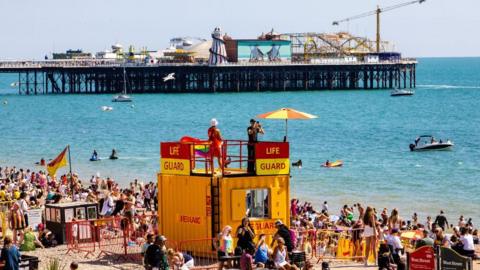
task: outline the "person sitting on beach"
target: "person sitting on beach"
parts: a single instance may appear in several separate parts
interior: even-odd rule
[[[429,231],[427,230],[423,230],[423,238],[417,241],[415,245],[415,249],[417,249],[423,246],[429,246],[433,247],[434,246],[434,242],[432,238],[429,237]]]
[[[57,239],[56,241],[55,236],[50,230],[46,229],[44,224],[39,224],[38,227],[39,236],[38,237],[39,240],[45,248],[54,247],[58,244]]]
[[[170,249],[167,250],[167,258],[168,256],[169,265],[173,266],[174,269],[187,270],[194,267],[194,260],[192,256],[187,253],[181,252],[177,252],[170,248]]]
[[[39,241],[37,237],[34,233],[31,227],[28,227],[25,231],[23,239],[23,243],[20,246],[20,251],[35,251],[37,245],[38,247],[44,248],[43,244]]]
[[[275,267],[280,270],[286,270],[295,269],[295,267],[288,263],[288,258],[287,247],[285,247],[285,243],[284,239],[280,237],[276,239],[277,245],[274,249],[273,252],[272,256],[275,264]]]
[[[219,260],[218,270],[222,270],[226,262],[227,268],[231,268],[232,264],[231,260],[226,260],[223,258],[233,255],[234,250],[233,247],[233,239],[231,235],[232,230],[231,226],[228,225],[223,228],[222,232],[218,234],[216,241],[214,243],[216,247],[217,251],[217,255]]]
[[[469,228],[463,227],[459,229],[461,234],[460,239],[459,239],[462,245],[462,249],[460,253],[460,254],[465,256],[472,257],[472,259],[475,255],[475,246],[473,240],[473,236],[472,236]]]
[[[450,242],[447,236],[446,236],[441,228],[436,228],[434,232],[435,232],[434,247],[445,247],[450,248]]]
[[[253,260],[253,255],[255,251],[254,247],[247,247],[243,252],[240,259],[240,269],[243,270],[252,270],[254,261]]]
[[[156,236],[153,244],[148,247],[145,253],[144,260],[147,269],[157,268],[158,269],[168,270],[169,268],[167,256],[164,249],[163,249],[166,239],[164,236],[160,235]]]
[[[400,255],[400,251],[403,251],[404,249],[399,236],[399,230],[397,229],[392,229],[391,234],[387,239],[387,244],[392,247],[391,248],[393,252],[392,251],[392,256],[394,261],[397,266],[397,270],[401,270],[405,269],[405,262],[401,259]]]
[[[115,149],[112,149],[112,152],[109,158],[109,159],[114,160],[118,159],[117,154]]]

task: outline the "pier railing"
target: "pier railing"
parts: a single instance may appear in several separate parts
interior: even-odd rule
[[[152,67],[173,66],[177,67],[184,66],[209,66],[205,63],[153,63],[131,62],[127,62],[116,60],[84,59],[73,60],[43,60],[39,61],[35,60],[6,60],[0,61],[0,70],[26,69],[59,68],[80,68],[103,67]],[[260,62],[250,62],[246,61],[231,63],[225,63],[216,66],[221,67],[237,67],[254,66],[271,66],[322,65],[381,65],[404,64],[416,64],[418,60],[410,58],[403,58],[405,59],[393,60],[382,60],[377,62],[357,61],[349,61],[341,59],[315,59],[311,61],[298,61]]]

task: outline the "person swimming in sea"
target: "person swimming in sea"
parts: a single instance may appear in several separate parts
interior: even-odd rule
[[[110,159],[114,160],[118,159],[117,154],[115,149],[112,149],[112,152],[109,158]]]

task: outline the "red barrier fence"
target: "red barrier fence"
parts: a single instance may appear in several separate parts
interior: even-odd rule
[[[140,263],[142,262],[142,247],[145,243],[146,235],[150,233],[156,234],[156,215],[142,215],[131,218],[123,217],[114,217],[95,220],[70,222],[66,224],[66,237],[68,252],[85,252],[85,257],[92,255],[100,256],[105,255],[112,256],[116,259],[128,260]],[[362,229],[346,229],[326,229],[304,230],[298,232],[294,250],[298,252],[304,252],[307,260],[312,260],[318,264],[324,260],[360,260],[364,259],[365,245],[360,235]],[[216,269],[218,265],[218,259],[214,244],[215,239],[211,238],[187,240],[178,242],[167,240],[167,248],[171,248],[175,251],[188,254],[194,258],[195,269]]]
[[[121,217],[113,217],[94,220],[82,221],[74,221],[66,224],[66,231],[67,253],[72,252],[86,252],[85,257],[96,254],[98,250],[98,256],[109,255],[119,259],[141,261],[142,256],[141,251],[148,233],[156,233],[156,216],[152,215],[144,215],[131,218]]]
[[[72,251],[73,252],[84,252],[86,253],[85,257],[95,253],[95,246],[96,242],[95,231],[95,227],[91,225],[90,221],[80,221],[76,222],[66,223],[66,231],[65,233],[67,241],[67,254]]]

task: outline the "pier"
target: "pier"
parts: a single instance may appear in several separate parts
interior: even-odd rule
[[[130,63],[123,61],[86,59],[82,60],[9,61],[0,61],[0,73],[18,73],[18,90],[20,95],[61,94],[112,94],[121,92],[124,83],[123,74],[125,69],[127,90],[128,94],[153,93],[204,93],[227,92],[340,90],[357,90],[407,88],[416,88],[416,67],[417,61],[413,59],[400,59],[396,61],[380,61],[373,63],[362,61],[349,62],[341,60],[323,59],[315,61],[283,62],[251,62],[225,63],[214,65],[209,65],[205,63],[162,63],[156,64]],[[163,78],[171,73],[175,73],[175,79],[164,82]]]

